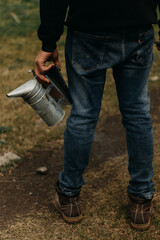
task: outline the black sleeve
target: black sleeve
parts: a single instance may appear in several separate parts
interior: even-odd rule
[[[68,0],[40,0],[40,15],[41,23],[38,30],[38,36],[39,38],[42,42],[42,50],[47,52],[51,52],[55,50],[56,46],[56,42],[58,41],[60,37],[63,32],[64,26],[64,21],[68,5]]]

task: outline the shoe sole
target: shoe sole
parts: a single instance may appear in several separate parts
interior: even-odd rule
[[[57,211],[58,209],[58,212],[62,215],[62,219],[63,218],[65,222],[72,224],[80,222],[83,218],[82,213],[80,216],[74,217],[69,217],[65,215],[61,212],[60,207],[56,201],[52,202],[54,203],[54,206]]]
[[[148,230],[150,226],[150,220],[148,223],[144,224],[135,224],[132,222],[131,221],[131,226],[134,230],[143,231]]]

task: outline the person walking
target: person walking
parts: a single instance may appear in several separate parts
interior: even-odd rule
[[[145,230],[149,228],[150,224],[152,199],[154,194],[153,169],[153,162],[154,150],[152,120],[150,114],[150,100],[148,92],[148,79],[153,61],[153,54],[154,32],[152,24],[157,24],[157,7],[160,6],[160,0],[153,0],[149,1],[143,0],[128,1],[108,0],[91,1],[81,0],[40,0],[40,9],[41,23],[38,30],[38,34],[39,38],[42,42],[42,48],[36,58],[35,63],[35,70],[38,81],[44,84],[50,82],[44,75],[55,63],[60,69],[60,64],[58,58],[58,52],[56,43],[59,39],[63,32],[64,24],[68,27],[65,48],[65,53],[66,65],[69,89],[71,96],[73,102],[70,115],[67,120],[64,136],[64,164],[62,172],[59,175],[56,187],[56,194],[54,202],[55,207],[61,214],[64,220],[69,223],[75,223],[82,220],[82,215],[79,203],[79,196],[82,185],[85,183],[83,176],[84,171],[88,165],[92,142],[101,107],[101,103],[106,76],[107,69],[112,68],[115,81],[120,110],[122,115],[122,121],[123,125],[126,130],[126,138],[128,154],[128,167],[130,178],[128,189],[128,195],[130,200],[131,226],[138,230]],[[45,65],[47,61],[54,61],[48,66]]]

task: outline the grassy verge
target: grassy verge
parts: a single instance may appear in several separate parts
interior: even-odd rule
[[[39,23],[39,13],[38,15],[39,9],[39,1],[37,0],[8,0],[4,1],[0,1],[0,28],[1,38],[9,38],[13,37],[16,38],[20,36],[26,36],[34,31],[38,27]]]

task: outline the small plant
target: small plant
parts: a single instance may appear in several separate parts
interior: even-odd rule
[[[0,126],[0,134],[3,133],[10,131],[11,131],[12,127],[11,129],[11,126],[5,127],[7,126]]]
[[[0,172],[3,174],[7,172],[8,170],[13,169],[18,166],[19,162],[20,164],[21,159],[17,159],[13,160],[10,160],[9,163],[5,164],[0,166]]]

